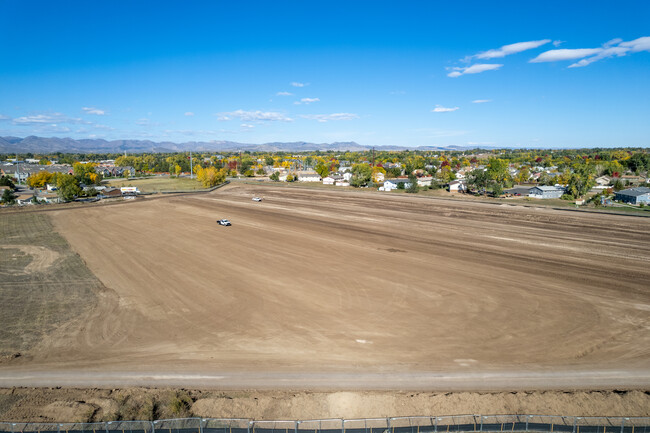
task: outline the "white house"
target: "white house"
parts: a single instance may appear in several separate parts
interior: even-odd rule
[[[565,193],[565,189],[561,187],[557,186],[536,186],[530,189],[529,197],[533,198],[546,199],[557,198],[561,198],[564,193]]]
[[[466,192],[467,188],[464,181],[462,180],[454,180],[450,182],[449,183],[449,192],[452,192],[456,193],[461,192]]]
[[[333,185],[335,184],[335,180],[332,176],[328,176],[322,179],[322,183],[325,185]]]
[[[386,191],[390,191],[394,189],[398,189],[398,184],[403,184],[405,189],[409,188],[410,187],[410,183],[408,179],[400,178],[397,178],[393,179],[389,179],[385,181],[384,180],[383,189],[380,190]]]
[[[432,182],[433,178],[432,176],[423,176],[419,178],[418,177],[417,182],[418,186],[425,187],[430,186]]]
[[[297,175],[297,180],[301,182],[321,182],[321,178],[319,174],[314,171],[300,171]]]
[[[595,181],[598,186],[605,187],[610,185],[612,180],[609,176],[604,175],[596,178]]]

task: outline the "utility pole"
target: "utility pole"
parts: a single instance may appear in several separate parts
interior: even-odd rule
[[[372,151],[372,166],[374,169],[375,165],[375,149],[373,146]]]
[[[191,175],[190,179],[193,179],[193,171],[192,156],[192,152],[190,149],[190,161]]]

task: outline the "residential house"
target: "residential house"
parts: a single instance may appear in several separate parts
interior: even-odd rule
[[[297,175],[297,180],[301,182],[321,182],[321,179],[322,180],[320,175],[314,171],[300,171]]]
[[[433,176],[423,176],[418,178],[417,177],[417,182],[418,186],[425,187],[431,186],[432,180],[433,180]]]
[[[376,172],[372,175],[373,181],[373,182],[378,183],[380,183],[384,181],[385,177],[384,173],[380,172]]]
[[[597,187],[607,187],[611,184],[612,180],[609,176],[603,175],[604,176],[597,177],[595,180]]]
[[[638,185],[642,184],[646,182],[645,178],[641,176],[631,175],[622,175],[620,179],[627,185]]]
[[[449,182],[448,186],[449,192],[454,193],[466,192],[467,191],[467,187],[464,180],[454,180],[450,182]]]
[[[26,205],[33,204],[34,193],[21,193],[16,195],[16,203],[19,205]]]
[[[385,180],[383,186],[381,190],[386,191],[390,191],[394,189],[398,189],[398,184],[403,184],[403,185],[405,189],[410,187],[410,183],[408,179],[409,178],[398,177],[400,178],[397,178]]]
[[[650,188],[646,187],[637,187],[635,188],[631,188],[619,191],[615,193],[615,200],[621,201],[625,203],[636,205],[643,203],[646,204],[650,204]]]
[[[120,189],[118,188],[105,188],[101,193],[101,198],[109,198],[122,197],[122,193]]]
[[[556,186],[536,186],[531,188],[529,193],[529,197],[534,198],[544,199],[548,199],[561,198],[565,191],[564,187]]]

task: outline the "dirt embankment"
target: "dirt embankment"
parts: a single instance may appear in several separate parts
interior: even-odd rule
[[[473,393],[373,392],[348,392],[234,391],[228,392],[189,390],[134,388],[106,390],[90,389],[40,389],[19,388],[15,389],[0,389],[0,420],[22,422],[77,422],[106,421],[118,419],[158,419],[188,416],[219,418],[246,418],[258,420],[296,419],[359,418],[409,416],[431,416],[473,414],[532,414],[578,416],[650,416],[650,394],[642,391],[614,392],[551,392]]]

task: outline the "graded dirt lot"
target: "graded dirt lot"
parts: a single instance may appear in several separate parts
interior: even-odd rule
[[[49,212],[55,227],[103,284],[98,306],[79,316],[78,324],[53,331],[24,357],[0,363],[0,386],[22,385],[125,386],[130,384],[227,388],[378,389],[556,389],[647,388],[650,384],[650,219],[560,211],[550,209],[452,201],[424,197],[276,186],[232,185],[208,194],[145,199],[120,205]],[[216,225],[220,217],[232,220],[231,228]],[[265,199],[259,204],[250,200],[257,194]]]

